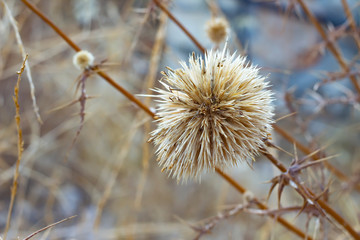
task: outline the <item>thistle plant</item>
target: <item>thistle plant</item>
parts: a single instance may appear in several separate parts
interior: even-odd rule
[[[240,162],[253,158],[263,144],[263,140],[269,138],[273,114],[272,95],[271,91],[267,89],[268,83],[263,76],[259,75],[259,69],[247,62],[245,57],[239,56],[235,53],[231,55],[226,47],[221,51],[211,50],[205,54],[205,59],[194,54],[189,59],[189,63],[181,62],[182,69],[173,70],[169,68],[167,73],[163,72],[162,84],[164,89],[154,89],[160,95],[151,95],[159,99],[157,111],[158,118],[158,128],[151,133],[151,139],[157,147],[158,163],[173,177],[178,179],[198,178],[203,170],[207,171],[236,165]]]
[[[252,50],[258,43],[252,42],[253,38],[237,39],[234,33],[230,48],[242,50],[243,44],[248,44],[250,53],[271,56],[279,43],[300,51],[278,51],[275,58],[286,56],[288,64],[280,65],[275,69],[266,61],[261,65],[268,71],[277,73],[276,93],[281,108],[277,109],[277,121],[273,123],[272,93],[268,89],[269,84],[256,67],[248,63],[245,58],[220,47],[230,32],[230,26],[216,1],[206,1],[213,16],[224,16],[221,20],[214,17],[204,26],[215,50],[205,51],[204,43],[197,39],[199,33],[187,28],[190,18],[182,24],[184,15],[173,16],[170,9],[176,9],[176,3],[161,0],[143,1],[109,1],[105,4],[90,6],[85,9],[100,8],[101,16],[93,16],[90,28],[85,28],[81,13],[55,3],[37,2],[38,8],[29,0],[7,7],[6,0],[0,0],[5,10],[1,16],[2,54],[4,64],[0,64],[2,93],[0,97],[2,130],[0,139],[1,205],[6,207],[1,209],[0,225],[0,239],[32,239],[37,235],[52,238],[110,239],[114,238],[201,239],[209,234],[211,239],[222,239],[230,235],[237,239],[245,238],[304,239],[360,239],[358,201],[360,192],[358,155],[358,106],[360,89],[357,50],[352,45],[353,55],[343,45],[351,39],[360,50],[360,43],[355,13],[357,4],[341,0],[346,19],[341,25],[325,28],[304,0],[291,1],[279,10],[286,10],[283,17],[276,11],[264,11],[263,7],[276,9],[275,3],[264,3],[260,12],[266,14],[251,16],[251,24],[240,24],[255,33],[262,29],[271,36],[269,47]],[[66,106],[79,102],[81,119],[74,139],[68,112],[50,112],[41,126],[27,114],[29,96],[35,100],[35,94],[26,95],[26,85],[17,85],[15,110],[8,89],[16,84],[15,72],[21,63],[19,58],[15,68],[11,67],[16,58],[14,35],[23,54],[27,54],[21,40],[32,49],[29,58],[34,64],[24,64],[26,73],[31,67],[36,76],[36,83],[42,90],[37,95],[42,111],[51,108],[57,102],[74,98],[73,87],[78,96]],[[160,60],[165,59],[174,46],[166,43],[167,18],[180,29],[203,55],[198,56],[194,54],[177,69],[163,72],[162,85],[153,93],[159,104],[155,113],[150,101],[143,102],[133,94],[148,92],[157,76]],[[167,181],[152,160],[152,149],[146,141],[149,135],[151,117],[157,121],[158,127],[151,134],[160,164],[167,174],[182,181],[191,178],[199,179],[203,172],[215,171],[216,175],[199,184],[191,182],[185,186],[179,186],[173,181]],[[229,174],[225,168],[254,160],[258,151],[265,161],[257,165],[255,171],[242,171],[242,176]],[[341,122],[327,112],[334,104],[355,110],[351,117],[341,115]],[[70,68],[71,59],[67,51],[56,38],[51,38],[50,28],[75,51],[74,64],[80,71]],[[331,54],[339,66],[330,64],[323,69],[317,64],[327,50],[324,60]],[[106,69],[95,63],[91,51],[111,61]],[[68,161],[64,163],[64,144],[71,144],[75,148]],[[57,26],[58,22],[66,28],[70,22],[72,36],[77,36],[75,42]],[[87,116],[87,129],[79,136],[85,117],[85,102],[93,114]],[[309,44],[300,50],[296,38],[300,32]],[[332,82],[343,88],[344,95],[332,95]],[[306,91],[305,95],[299,96],[289,87],[294,83]],[[39,9],[48,9],[58,21],[53,22]],[[308,73],[318,80],[315,84],[306,85]],[[90,102],[85,90],[101,96]],[[13,118],[14,113],[26,117],[22,124]],[[44,28],[34,19],[37,14],[49,28]],[[231,32],[238,33],[238,17],[229,19],[237,27]],[[321,37],[308,41],[314,33],[311,29],[316,30]],[[66,225],[55,226],[71,219],[74,214],[78,216]],[[235,192],[219,184],[224,180]],[[15,34],[8,34],[9,20]],[[55,45],[64,52],[55,56],[50,53],[57,53]],[[185,220],[179,222],[173,219],[174,214]],[[300,18],[296,14],[295,8],[305,14]],[[113,89],[103,86],[101,80],[105,80]],[[88,216],[88,211],[96,208],[95,215]],[[15,126],[25,135],[16,135]],[[16,16],[11,16],[11,6],[15,9]],[[276,141],[270,140],[273,129]],[[25,5],[35,14],[28,14]],[[275,21],[287,21],[284,26]],[[76,88],[72,83],[77,75]],[[81,50],[84,45],[90,52]],[[86,7],[95,1],[87,1]],[[261,184],[268,179],[269,185]],[[122,39],[120,44],[113,39]],[[69,13],[78,14],[72,18]]]

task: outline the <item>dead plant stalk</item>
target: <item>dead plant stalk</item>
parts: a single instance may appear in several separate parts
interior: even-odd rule
[[[323,39],[327,44],[326,45],[327,47],[334,56],[335,58],[338,62],[340,66],[344,71],[345,72],[349,72],[350,68],[344,59],[341,53],[333,42],[329,40],[325,31],[322,27],[320,23],[318,21],[304,2],[303,0],[297,0],[306,15],[319,33]],[[349,77],[359,95],[360,93],[360,86],[355,76],[354,75],[350,75]]]
[[[18,157],[16,162],[14,178],[13,179],[13,183],[11,189],[11,194],[10,205],[8,211],[7,219],[4,234],[4,240],[6,240],[11,221],[12,212],[17,191],[19,174],[19,169],[23,151],[23,141],[22,132],[20,124],[20,115],[19,94],[19,89],[21,78],[21,74],[23,73],[28,56],[29,55],[26,55],[23,61],[20,71],[17,72],[18,76],[16,85],[14,90],[14,94],[13,98],[16,110],[16,113],[15,118],[18,135],[18,140],[17,144],[18,152]]]

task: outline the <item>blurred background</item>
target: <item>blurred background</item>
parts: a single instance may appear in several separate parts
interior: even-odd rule
[[[243,202],[243,197],[215,173],[204,174],[200,182],[192,181],[180,184],[163,174],[156,161],[153,146],[147,142],[150,132],[155,126],[150,117],[95,74],[86,79],[86,91],[91,98],[86,100],[85,121],[79,137],[73,142],[80,125],[79,91],[75,90],[81,71],[72,66],[73,51],[53,30],[20,1],[4,0],[16,20],[28,59],[35,88],[35,94],[43,124],[39,123],[34,112],[28,79],[24,72],[20,85],[21,124],[24,140],[24,151],[20,166],[19,182],[8,239],[22,238],[47,225],[73,215],[77,217],[39,234],[33,239],[194,239],[198,233],[190,226],[200,226],[223,209]],[[316,148],[326,146],[328,155],[339,154],[330,161],[357,183],[360,178],[359,153],[359,108],[356,93],[347,76],[359,74],[359,49],[350,28],[340,0],[305,1],[314,15],[321,22],[351,68],[348,73],[344,73],[331,53],[326,50],[326,44],[295,1],[255,1],[247,0],[201,1],[178,0],[162,1],[189,31],[208,49],[215,47],[206,34],[205,25],[214,15],[226,18],[230,26],[228,49],[248,56],[248,60],[262,68],[261,73],[267,76],[275,93],[276,119],[293,112],[298,113],[277,123],[308,146]],[[59,0],[55,1],[33,0],[32,2],[78,45],[94,54],[96,63],[118,83],[133,94],[151,93],[148,89],[159,85],[160,73],[167,66],[174,69],[180,67],[179,60],[186,61],[192,52],[201,53],[185,34],[150,1],[126,0]],[[5,228],[17,155],[17,138],[13,93],[22,59],[18,43],[4,4],[0,4],[0,226],[0,233]],[[240,213],[217,224],[210,234],[203,235],[202,239],[271,239],[295,239],[294,235],[268,217]],[[335,208],[360,230],[359,192],[351,191],[351,186],[340,182],[325,170],[315,168],[304,177],[313,189],[322,189],[332,179],[331,202],[336,202]],[[270,184],[266,183],[279,172],[259,156],[251,169],[246,163],[225,171],[265,203]],[[302,199],[289,189],[282,198],[282,205],[302,205]],[[308,219],[306,213],[297,217],[296,212],[285,215],[288,220],[303,230]],[[358,0],[347,0],[356,22],[360,24],[360,9]],[[273,142],[290,152],[295,151],[293,146],[274,133]],[[276,155],[288,166],[293,158],[277,150]],[[319,218],[312,218],[309,233],[318,231]],[[267,202],[272,209],[277,207],[276,193]],[[156,105],[150,98],[138,97],[154,109]],[[339,239],[348,239],[338,229]]]

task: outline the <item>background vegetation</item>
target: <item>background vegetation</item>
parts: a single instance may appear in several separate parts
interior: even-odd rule
[[[320,1],[221,1],[217,2],[161,1],[206,49],[214,47],[206,36],[204,23],[214,15],[226,17],[230,23],[229,49],[249,56],[249,60],[263,68],[262,73],[269,76],[276,99],[276,123],[268,149],[255,160],[252,170],[246,163],[225,171],[228,175],[220,171],[203,175],[201,182],[190,181],[185,184],[179,184],[162,173],[155,160],[153,146],[147,142],[150,130],[154,128],[152,117],[97,75],[95,71],[86,78],[85,85],[87,94],[84,123],[80,135],[76,138],[81,122],[80,92],[76,90],[78,77],[83,73],[72,65],[74,50],[56,33],[21,1],[5,0],[1,2],[0,23],[0,224],[3,239],[8,225],[7,239],[23,238],[48,225],[71,216],[76,217],[39,233],[33,239],[201,239],[294,239],[300,236],[315,239],[359,239],[360,226],[359,105],[358,61],[360,45],[358,24],[359,8],[355,1],[329,1],[328,5]],[[178,59],[186,60],[191,51],[202,52],[197,47],[154,1],[77,0],[49,1],[38,0],[32,2],[71,39],[79,46],[92,52],[101,71],[105,72],[121,86],[132,94],[148,93],[151,86],[158,86],[159,72],[167,66],[179,68]],[[19,163],[18,135],[13,98],[17,75],[23,62],[21,47],[28,55],[27,66],[22,76],[18,92],[24,150]],[[35,114],[26,69],[30,68],[42,124]],[[280,216],[304,235],[275,221]],[[12,193],[18,163],[18,191]],[[153,108],[155,104],[148,99],[141,97],[146,106]],[[277,185],[267,201],[268,193],[272,185]],[[11,195],[15,196],[13,210],[10,206]],[[18,29],[14,29],[12,15],[16,21]],[[278,186],[285,188],[280,196]],[[18,42],[17,32],[22,40],[22,44]],[[331,211],[338,213],[341,218],[334,216]]]

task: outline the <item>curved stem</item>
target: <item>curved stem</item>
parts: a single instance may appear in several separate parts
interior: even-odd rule
[[[345,72],[349,72],[350,69],[340,52],[337,48],[333,42],[329,41],[326,33],[320,24],[312,13],[304,2],[303,0],[297,0],[298,2],[301,6],[304,12],[317,30],[323,39],[327,44],[326,45],[327,47],[334,56],[335,58],[338,62],[341,67]],[[360,86],[355,76],[354,75],[350,75],[349,77],[355,88],[358,93],[359,95],[360,93]]]
[[[303,233],[300,229],[290,223],[283,218],[275,215],[268,215],[273,218],[289,230],[293,232],[301,238],[311,240],[312,238]],[[246,188],[242,186],[231,177],[223,172],[218,168],[215,168],[215,171],[231,185],[241,193],[244,194],[247,190]],[[254,201],[260,209],[265,210],[269,208],[265,205],[266,204],[261,203],[258,199],[254,198]]]
[[[165,12],[172,21],[188,36],[191,40],[199,49],[202,53],[205,53],[206,50],[205,49],[196,39],[179,21],[175,18],[173,14],[171,14],[167,8],[163,5],[161,4],[159,0],[153,0],[156,5],[164,12]]]

